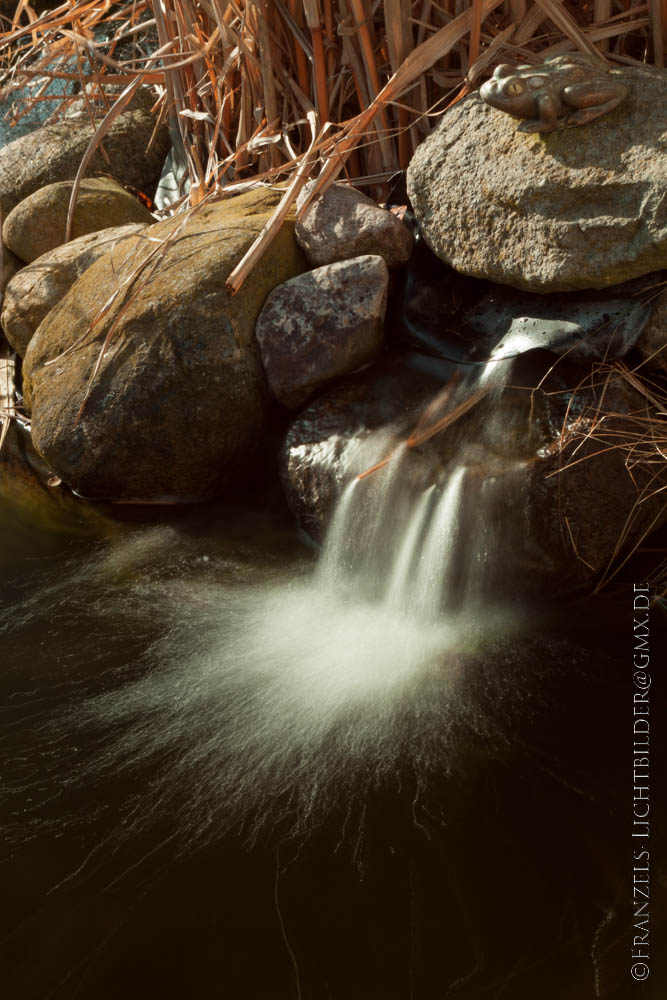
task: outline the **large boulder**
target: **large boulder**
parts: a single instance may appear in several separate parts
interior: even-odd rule
[[[388,279],[387,265],[381,256],[368,255],[324,266],[298,276],[279,286],[270,293],[257,321],[256,334],[270,389],[278,401],[291,408],[299,407],[325,383],[353,371],[372,360],[380,351],[383,340],[383,323],[387,299]]]
[[[68,291],[79,277],[99,258],[112,250],[116,244],[146,227],[142,224],[133,223],[128,225],[110,228],[79,237],[41,256],[15,274],[6,287],[2,309],[2,328],[8,340],[22,358],[25,354],[29,343],[35,331],[47,314]]]
[[[656,68],[634,66],[610,71],[629,88],[627,97],[616,109],[588,124],[541,135],[519,131],[517,120],[483,103],[478,94],[470,95],[449,110],[436,130],[419,146],[408,169],[408,192],[426,240],[438,256],[461,272],[539,293],[603,287],[667,267],[667,74]]]
[[[30,263],[64,243],[69,205],[74,181],[61,181],[44,187],[25,198],[9,213],[2,227],[3,240],[12,252],[25,263]],[[80,186],[72,222],[72,239],[107,229],[134,223],[149,225],[155,221],[148,209],[135,197],[111,177],[83,178]]]
[[[573,398],[571,386],[581,382],[583,371],[576,366],[546,376],[544,354],[535,352],[514,363],[510,381],[517,386],[542,384],[542,390],[507,389],[499,398],[491,393],[449,429],[422,438],[403,453],[401,469],[377,466],[384,459],[398,454],[415,430],[438,428],[442,385],[422,371],[378,366],[331,390],[306,407],[290,426],[281,455],[281,472],[288,501],[301,526],[315,539],[322,540],[343,488],[363,472],[370,473],[356,483],[351,561],[366,535],[374,537],[387,564],[383,578],[390,580],[400,557],[401,539],[431,493],[431,510],[441,509],[450,483],[458,475],[462,490],[457,532],[459,589],[463,594],[471,584],[491,598],[570,589],[599,577],[618,554],[626,552],[665,515],[660,496],[648,497],[661,484],[667,485],[667,474],[656,479],[656,463],[633,461],[632,448],[637,439],[636,412],[646,413],[646,400],[621,379],[581,386]],[[607,410],[611,414],[596,432],[595,424]],[[461,397],[476,388],[459,386]],[[625,438],[627,451],[618,446]]]
[[[96,129],[88,120],[67,118],[44,126],[11,142],[0,150],[0,207],[3,219],[24,198],[48,184],[74,179],[84,154]],[[148,109],[146,100],[142,99],[117,117],[86,169],[86,176],[108,173],[119,181],[151,194],[155,191],[170,142],[167,125],[156,126],[155,119]]]
[[[293,220],[285,223],[269,249],[235,296],[226,287],[226,278],[263,228],[282,193],[260,189],[227,201],[202,206],[188,217],[176,216],[122,242],[91,266],[40,324],[24,358],[24,398],[32,416],[32,436],[37,450],[54,472],[84,496],[124,499],[200,498],[236,479],[240,466],[251,459],[264,433],[269,397],[254,334],[255,322],[268,292],[303,269],[304,263],[294,237]]]
[[[410,256],[413,244],[412,234],[402,220],[389,211],[380,207],[370,198],[354,188],[338,183],[330,186],[323,194],[316,197],[296,226],[297,239],[312,266],[320,266],[362,255],[381,255],[390,268],[406,262]],[[310,195],[314,182],[310,182],[304,188],[296,202],[299,210]]]

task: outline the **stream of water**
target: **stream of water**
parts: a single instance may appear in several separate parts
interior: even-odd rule
[[[3,871],[8,900],[3,921],[5,967],[11,997],[130,997],[365,998],[505,997],[520,1000],[626,996],[616,988],[624,972],[626,923],[622,685],[618,672],[617,640],[594,624],[609,617],[607,609],[561,612],[559,624],[526,607],[494,603],[488,570],[509,562],[502,531],[489,527],[494,492],[464,465],[454,463],[437,486],[410,482],[405,448],[366,480],[353,477],[340,498],[320,560],[302,546],[279,502],[243,511],[221,505],[144,520],[50,494],[10,468],[2,480],[3,648]],[[389,440],[379,434],[350,459],[357,472],[385,457]],[[590,721],[604,715],[604,740]]]

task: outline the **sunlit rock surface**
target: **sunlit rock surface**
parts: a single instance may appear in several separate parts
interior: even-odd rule
[[[40,128],[9,143],[0,150],[0,207],[4,218],[22,200],[45,185],[74,178],[95,130],[89,121],[69,118]],[[163,125],[155,130],[155,118],[150,112],[147,97],[140,96],[131,108],[118,116],[103,140],[106,158],[98,147],[86,170],[87,177],[99,173],[110,174],[123,184],[129,184],[151,195],[155,190],[170,143],[167,126]],[[154,129],[154,140],[148,149]]]
[[[141,231],[143,224],[132,223],[124,226],[114,227],[82,236],[40,256],[29,265],[22,268],[9,283],[6,289],[2,309],[2,328],[8,340],[20,355],[24,356],[33,333],[48,313],[69,290],[76,280],[100,257],[109,252],[118,242]]]
[[[291,408],[300,406],[328,381],[350,373],[372,360],[380,351],[383,341],[383,323],[387,301],[388,273],[385,261],[378,255],[367,255],[317,268],[291,279],[273,290],[268,297],[257,322],[256,334],[270,389],[278,401]]]
[[[484,104],[477,93],[469,96],[448,110],[439,126],[418,148],[408,170],[408,191],[424,236],[437,255],[461,272],[540,293],[609,286],[667,266],[667,75],[656,68],[636,66],[611,70],[628,88],[628,96],[615,110],[588,124],[544,135],[520,133],[515,119]]]
[[[266,429],[269,397],[254,334],[255,322],[268,291],[304,268],[291,221],[286,222],[266,254],[235,296],[227,289],[225,280],[264,227],[281,193],[260,190],[201,208],[188,219],[178,216],[125,241],[90,267],[40,325],[26,353],[23,370],[26,403],[31,408],[33,441],[39,454],[62,479],[84,496],[122,499],[199,498],[236,482],[240,464],[252,462]],[[164,240],[161,246],[147,236]]]
[[[2,227],[3,240],[14,254],[27,264],[62,245],[65,241],[68,212],[74,181],[61,181],[41,188],[23,200],[9,213]],[[152,224],[155,220],[146,207],[116,181],[108,177],[82,179],[72,221],[72,239],[111,228],[133,223]]]
[[[348,185],[334,184],[313,201],[303,217],[296,224],[297,239],[312,266],[320,266],[361,255],[373,254],[382,256],[390,268],[406,262],[412,250],[413,240],[409,229],[397,216],[377,205],[372,199]],[[312,181],[303,190],[297,202],[299,209],[304,204],[313,186]]]

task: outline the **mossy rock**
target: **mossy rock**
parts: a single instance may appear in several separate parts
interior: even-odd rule
[[[38,452],[58,475],[84,496],[128,499],[201,498],[229,484],[256,449],[264,431],[270,402],[254,332],[255,322],[266,296],[274,287],[305,269],[305,261],[295,241],[293,220],[288,220],[236,295],[231,295],[225,280],[260,233],[282,193],[260,188],[230,201],[221,201],[150,227],[120,244],[91,266],[41,324],[31,342],[24,361],[24,394],[32,415],[33,440]],[[106,342],[107,348],[96,374],[92,377]]]
[[[61,181],[41,188],[20,202],[5,219],[2,232],[4,242],[15,255],[26,263],[30,263],[64,243],[69,206],[74,181]],[[73,215],[72,234],[73,239],[103,230],[133,223],[150,224],[154,222],[153,216],[143,204],[111,177],[99,177],[82,179]]]
[[[48,124],[16,139],[0,149],[0,209],[5,219],[16,205],[31,194],[49,184],[74,179],[96,129],[87,119],[67,118]],[[92,157],[86,169],[86,176],[109,174],[123,184],[131,185],[151,195],[155,191],[170,144],[168,129],[164,124],[156,128],[155,116],[148,109],[148,97],[141,91],[127,110],[118,116]]]

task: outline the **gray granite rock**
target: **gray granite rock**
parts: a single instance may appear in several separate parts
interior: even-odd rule
[[[2,327],[8,340],[20,356],[24,356],[34,332],[48,313],[69,290],[78,278],[100,257],[112,250],[118,242],[141,231],[144,225],[134,223],[92,233],[71,241],[43,255],[17,273],[7,285],[2,310]]]
[[[333,379],[352,372],[374,358],[382,346],[388,283],[388,269],[382,256],[366,255],[350,260],[329,264],[291,279],[273,290],[268,297],[257,321],[256,334],[269,386],[275,398],[290,408],[297,408],[312,396],[320,386]]]
[[[378,206],[374,201],[355,189],[343,184],[334,184],[313,202],[302,220],[296,223],[296,237],[310,263],[315,267],[365,254],[381,255],[390,268],[405,263],[411,254],[413,243],[412,235],[403,222],[391,212]],[[303,190],[297,202],[297,208],[304,204],[314,182],[310,182]]]
[[[425,238],[437,255],[461,272],[540,293],[604,287],[667,267],[667,73],[647,66],[612,70],[612,75],[628,87],[628,96],[618,108],[588,124],[543,135],[520,132],[516,120],[484,104],[478,94],[470,95],[447,112],[438,128],[418,147],[408,170],[408,192]]]

